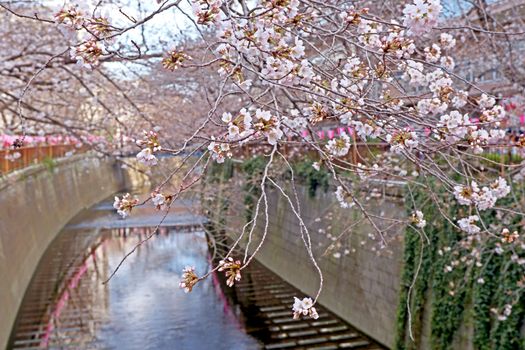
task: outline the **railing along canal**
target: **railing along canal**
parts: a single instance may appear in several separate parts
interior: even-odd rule
[[[73,144],[61,144],[57,145],[41,145],[29,147],[23,147],[16,149],[4,149],[0,150],[0,174],[6,174],[12,171],[36,164],[52,160],[52,159],[66,156],[70,154],[85,152],[88,148],[84,146],[78,147]]]

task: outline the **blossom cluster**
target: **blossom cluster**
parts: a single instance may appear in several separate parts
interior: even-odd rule
[[[187,293],[191,292],[193,287],[198,281],[198,277],[195,273],[195,268],[191,266],[186,266],[183,270],[183,272],[179,286],[182,290],[183,288],[186,294]]]
[[[227,112],[223,113],[222,117],[222,121],[228,125],[228,140],[236,140],[241,139],[248,140],[249,138],[254,132],[252,128],[252,118],[249,111],[244,108],[239,111],[238,115],[234,119],[231,113]]]
[[[231,158],[232,154],[230,150],[230,144],[228,143],[224,143],[216,142],[214,137],[212,137],[212,140],[208,146],[208,150],[212,153],[212,158],[218,163],[222,163],[224,162],[226,158]]]
[[[412,223],[417,227],[419,228],[423,228],[425,227],[427,223],[425,219],[424,220],[424,215],[421,211],[417,210],[412,214],[411,219]]]
[[[437,23],[440,12],[442,8],[439,0],[414,0],[413,4],[406,5],[403,11],[404,15],[404,25],[407,26],[414,35],[418,35],[430,31]]]
[[[348,194],[342,186],[338,186],[336,189],[335,195],[337,200],[342,208],[350,208],[354,206],[355,204],[352,197]]]
[[[126,218],[131,212],[132,208],[137,205],[139,201],[137,197],[133,197],[128,193],[127,193],[121,198],[115,195],[113,206],[117,211],[117,212],[122,218]]]
[[[177,69],[182,66],[183,62],[187,60],[192,60],[191,56],[188,55],[181,51],[175,50],[170,51],[162,61],[162,64],[164,68],[168,70],[173,71]]]
[[[407,129],[403,129],[405,130],[400,130],[386,136],[386,140],[391,144],[391,150],[396,153],[400,153],[407,149],[409,151],[415,149],[419,145],[418,138],[416,133]]]
[[[83,16],[83,12],[81,10],[78,5],[69,5],[62,8],[55,14],[55,18],[57,23],[66,25],[77,29],[81,28],[85,20]]]
[[[332,155],[336,157],[342,157],[346,155],[349,151],[351,145],[350,140],[350,139],[346,133],[342,133],[339,138],[330,140],[327,145],[326,148],[328,152]]]
[[[304,297],[302,300],[294,296],[294,303],[292,307],[293,313],[293,318],[298,319],[302,316],[306,316],[315,319],[319,318],[319,316],[314,306],[313,307],[313,302],[311,298]]]
[[[90,15],[88,10],[82,8],[78,5],[66,4],[60,10],[55,13],[55,20],[58,25],[76,31],[85,30],[89,36],[79,44],[75,45],[70,48],[70,54],[71,58],[76,60],[79,65],[90,70],[96,67],[100,64],[100,58],[106,53],[102,42],[113,33],[114,29],[111,25],[107,17],[93,13]]]
[[[97,41],[93,40],[88,41],[71,48],[70,52],[71,58],[76,59],[78,64],[86,68],[91,69],[99,65],[100,61],[99,60],[103,53],[103,49],[101,44]]]
[[[511,189],[504,178],[500,177],[493,182],[489,186],[479,187],[476,181],[472,181],[470,186],[465,186],[459,185],[454,187],[454,195],[459,204],[464,205],[475,205],[478,210],[486,210],[494,207],[497,200],[506,196],[510,193]]]
[[[198,24],[203,24],[218,23],[221,17],[220,14],[220,7],[224,1],[220,0],[192,0],[192,6],[194,14],[197,18]]]
[[[235,260],[229,256],[227,259],[220,260],[219,267],[218,271],[224,271],[225,275],[227,279],[227,284],[230,288],[234,285],[235,281],[241,281],[241,275],[240,271],[241,267],[241,263],[240,260]]]
[[[173,196],[169,195],[165,195],[157,190],[153,192],[152,192],[150,196],[153,203],[158,210],[165,210],[169,208],[173,199]]]
[[[458,219],[458,224],[460,229],[465,232],[469,234],[475,234],[479,233],[481,229],[477,226],[477,222],[480,220],[478,215],[473,215],[459,220]]]
[[[141,140],[137,140],[136,144],[143,149],[136,155],[137,160],[141,163],[148,166],[154,166],[158,164],[158,160],[154,154],[154,152],[160,151],[162,148],[159,142],[157,133],[153,131],[149,131],[143,130],[143,137]]]

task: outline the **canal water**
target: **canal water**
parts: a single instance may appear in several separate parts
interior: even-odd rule
[[[256,261],[244,270],[243,279],[232,288],[226,287],[222,275],[214,275],[200,283],[188,295],[178,287],[181,272],[185,266],[194,266],[199,276],[209,270],[214,260],[210,253],[206,236],[203,231],[203,218],[193,213],[194,203],[187,201],[176,202],[156,234],[132,254],[108,283],[104,284],[126,253],[151,234],[163,215],[152,207],[136,208],[129,218],[121,220],[112,208],[112,203],[109,199],[75,217],[55,239],[45,253],[34,275],[23,301],[11,337],[8,349],[207,349],[217,350],[268,349],[381,349],[381,347],[320,306],[318,320],[292,320],[291,305],[294,297],[302,294]]]
[[[65,228],[51,245],[42,259],[25,296],[12,337],[10,348],[16,349],[39,348],[64,349],[255,349],[260,347],[257,340],[246,334],[235,306],[228,303],[217,280],[213,278],[206,279],[188,295],[178,287],[181,272],[186,265],[194,266],[199,273],[205,273],[211,264],[206,238],[199,225],[199,218],[189,213],[184,214],[184,205],[177,205],[166,222],[172,226],[163,226],[155,236],[130,256],[107,285],[103,284],[126,253],[153,231],[160,218],[151,208],[139,210],[128,220],[120,220],[108,201],[100,204]],[[150,223],[150,227],[137,227],[138,223]]]

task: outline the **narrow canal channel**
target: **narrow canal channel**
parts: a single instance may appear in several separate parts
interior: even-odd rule
[[[138,209],[129,219],[120,220],[111,207],[111,201],[105,201],[76,217],[58,236],[46,251],[27,291],[11,336],[9,349],[218,349],[336,349],[340,348],[361,349],[381,349],[374,342],[361,335],[352,327],[320,307],[320,320],[294,321],[291,316],[290,301],[301,293],[258,263],[253,264],[234,289],[225,286],[222,276],[214,275],[201,283],[189,294],[185,294],[178,286],[181,271],[186,265],[195,266],[199,274],[206,272],[212,263],[206,236],[202,230],[202,218],[187,212],[192,203],[177,202],[156,235],[129,257],[108,284],[103,284],[126,253],[152,232],[161,216],[151,208]]]

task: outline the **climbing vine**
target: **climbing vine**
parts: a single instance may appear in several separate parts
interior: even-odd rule
[[[489,239],[477,262],[473,264],[453,262],[463,262],[467,260],[457,248],[463,235],[430,204],[430,192],[446,199],[447,193],[431,184],[433,190],[424,189],[412,189],[411,195],[413,200],[408,202],[407,209],[409,213],[414,210],[414,206],[422,210],[425,218],[430,224],[425,228],[424,233],[410,225],[406,229],[405,236],[404,269],[402,275],[397,321],[395,349],[402,350],[427,348],[421,345],[424,329],[430,329],[429,340],[431,349],[436,350],[452,349],[459,335],[458,329],[469,326],[469,320],[473,329],[473,344],[475,349],[483,350],[494,349],[525,349],[525,341],[520,331],[525,318],[524,294],[511,294],[513,288],[523,282],[523,268],[504,255],[510,253],[498,252],[497,248],[501,243],[499,238]],[[451,217],[466,215],[465,208],[455,205],[453,201],[442,200],[444,204],[441,209]],[[502,219],[495,210],[489,210],[480,213],[486,225],[498,224]],[[510,316],[498,318],[492,310],[500,310],[509,304],[510,294],[515,298]],[[424,327],[423,320],[426,313],[430,313],[430,327]],[[520,219],[514,217],[508,226],[518,225]],[[410,305],[410,320],[407,306],[408,300]]]
[[[406,228],[405,239],[404,268],[402,275],[402,284],[400,294],[400,301],[398,311],[397,338],[394,348],[402,350],[418,349],[420,344],[420,337],[422,330],[422,320],[425,301],[425,296],[428,289],[429,285],[426,279],[416,278],[416,272],[418,276],[431,276],[434,255],[434,250],[425,245],[425,238],[416,230],[411,226]],[[431,210],[425,204],[428,199],[423,191],[413,193],[412,197],[415,205],[422,210],[425,217],[432,220],[433,215]],[[428,232],[427,235],[432,238],[431,245],[437,245],[435,232]],[[407,303],[410,296],[411,322],[408,322],[408,312]],[[406,331],[407,327],[411,329],[414,340],[412,343]],[[410,287],[413,283],[414,285],[409,296]],[[412,202],[408,210],[412,210]]]

